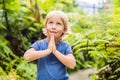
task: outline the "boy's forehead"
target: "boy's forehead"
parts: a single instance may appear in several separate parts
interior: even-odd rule
[[[61,20],[60,16],[52,16],[47,19],[49,20]]]

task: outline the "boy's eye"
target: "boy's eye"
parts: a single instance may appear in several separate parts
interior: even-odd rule
[[[57,25],[61,25],[62,24],[58,22]]]
[[[54,22],[50,22],[48,23],[52,23]]]
[[[50,21],[49,24],[52,24],[54,22]]]

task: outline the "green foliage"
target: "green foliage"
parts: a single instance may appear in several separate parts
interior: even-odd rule
[[[1,0],[0,3],[0,74],[0,80],[9,80],[10,78],[16,80],[34,80],[36,76],[36,65],[33,63],[28,63],[24,61],[22,57],[24,53],[34,41],[35,41],[45,37],[44,36],[42,33],[42,29],[44,24],[44,19],[47,13],[52,10],[62,10],[66,12],[71,11],[74,9],[74,0],[68,1],[70,0],[63,1],[65,0],[58,0],[60,1],[52,0],[46,0],[42,1],[38,0],[23,0],[25,1],[17,0]],[[73,9],[68,9],[71,7]]]
[[[27,80],[25,79],[30,80],[35,80],[36,79],[36,75],[35,74],[37,73],[36,68],[37,68],[35,64],[26,62],[24,61],[23,61],[17,66],[16,70],[18,75],[22,78],[24,79],[22,80]]]
[[[93,75],[93,80],[100,80],[98,79],[107,80],[115,80],[119,79],[119,74],[120,74],[119,70],[120,64],[119,66],[120,53],[119,49],[120,45],[119,46],[120,42],[120,28],[119,24],[120,20],[119,14],[119,10],[118,8],[116,9],[115,7],[114,13],[110,13],[112,14],[106,16],[105,14],[104,14],[91,18],[79,15],[76,13],[75,13],[69,16],[75,17],[73,18],[70,17],[70,19],[71,23],[70,23],[72,34],[68,35],[66,39],[65,40],[72,44],[71,45],[73,50],[74,55],[76,59],[77,66],[76,66],[75,70],[78,70],[84,68],[95,68],[100,69],[100,71],[98,75]],[[107,65],[109,65],[109,67],[107,67],[111,69],[111,71],[103,67]],[[71,70],[67,70],[70,72],[71,72]],[[109,74],[108,76],[106,73],[106,72]],[[76,37],[80,36],[79,37],[79,38]],[[102,76],[101,74],[102,72]],[[119,60],[116,60],[117,59]],[[103,68],[105,69],[102,69]]]
[[[110,15],[102,14],[98,16],[90,17],[89,17],[79,10],[79,8],[75,4],[75,0],[23,0],[1,0],[0,3],[0,56],[0,80],[9,80],[10,78],[16,80],[35,80],[36,74],[36,64],[32,62],[28,62],[24,61],[22,57],[24,53],[34,41],[38,40],[44,37],[42,33],[42,29],[44,24],[44,19],[47,13],[52,10],[62,10],[67,13],[67,14],[69,18],[69,27],[70,33],[67,34],[64,39],[65,41],[69,42],[73,50],[73,54],[75,57],[77,65],[76,66],[74,70],[72,70],[68,69],[69,73],[80,69],[93,68],[97,68],[99,71],[97,75],[93,75],[93,80],[119,80],[120,78],[120,53],[119,55],[120,51],[119,49],[120,45],[120,10],[119,0],[114,0],[115,6],[114,4],[114,9],[115,10],[111,11]]]
[[[28,7],[26,7],[27,5],[23,3],[17,4],[20,2],[16,0],[11,1],[9,0],[8,1],[4,0],[4,4],[2,1],[0,5],[1,6],[2,6],[1,10],[5,10],[0,12],[1,16],[0,17],[2,23],[0,23],[0,56],[0,65],[1,71],[0,78],[1,78],[0,80],[9,80],[11,76],[12,77],[16,80],[27,80],[25,79],[33,80],[35,79],[35,75],[36,69],[35,64],[31,64],[28,66],[27,67],[29,70],[27,71],[34,69],[34,71],[31,71],[29,74],[28,73],[25,68],[17,68],[22,65],[20,64],[28,64],[24,62],[23,63],[23,59],[19,57],[23,56],[24,51],[29,48],[27,47],[30,46],[35,40],[39,39],[38,36],[39,36],[43,33],[41,32],[42,28],[42,25],[39,25],[39,24],[35,18],[31,15],[29,14],[31,13]],[[17,73],[20,71],[24,70],[24,75],[22,75],[23,73],[21,75]],[[6,10],[7,14],[7,15],[4,13]],[[26,67],[27,66],[25,65],[22,67]],[[31,66],[34,68],[29,68]],[[26,9],[25,11],[23,10]],[[17,69],[19,70],[14,70]],[[28,74],[29,75],[25,75],[27,74]],[[6,18],[7,17],[7,20]]]
[[[113,0],[114,4],[115,4],[114,7],[120,7],[120,0]]]

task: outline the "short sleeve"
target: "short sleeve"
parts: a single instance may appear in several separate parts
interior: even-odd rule
[[[39,50],[39,41],[37,41],[33,43],[30,47],[30,48],[34,48],[35,50]]]
[[[72,54],[73,52],[69,44],[67,43],[66,42],[65,54],[67,55],[68,54]]]

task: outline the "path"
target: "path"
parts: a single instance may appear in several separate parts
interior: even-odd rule
[[[89,74],[94,73],[97,71],[94,69],[88,69],[86,70],[80,70],[74,73],[70,74],[70,80],[91,80],[90,76],[89,75]]]

